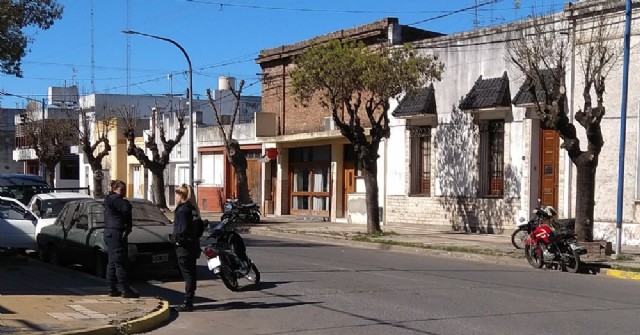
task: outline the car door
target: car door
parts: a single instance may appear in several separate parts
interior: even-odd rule
[[[37,223],[36,217],[21,203],[15,199],[10,198],[0,197],[0,247],[11,248],[21,248],[37,250],[35,235],[35,227]]]
[[[66,239],[65,258],[69,259],[72,263],[85,264],[91,259],[91,248],[88,244],[89,231],[87,210],[89,206],[85,203],[80,203],[75,213],[66,234]]]

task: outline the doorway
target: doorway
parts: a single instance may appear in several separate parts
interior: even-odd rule
[[[559,173],[558,169],[559,165],[559,135],[556,130],[548,129],[541,129],[540,134],[540,180],[539,191],[541,204],[545,206],[551,206],[556,209],[558,208],[558,187]]]

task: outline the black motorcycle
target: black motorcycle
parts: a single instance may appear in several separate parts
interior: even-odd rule
[[[260,206],[254,203],[243,204],[237,199],[232,199],[225,204],[223,214],[220,220],[223,220],[231,215],[232,212],[235,213],[236,219],[246,222],[253,223],[259,223],[261,218]]]
[[[238,291],[240,287],[238,280],[243,278],[254,284],[260,283],[260,273],[256,266],[246,254],[246,246],[241,236],[230,227],[238,217],[236,211],[231,211],[227,217],[214,227],[209,229],[209,238],[215,241],[204,248],[203,253],[206,257],[209,270],[219,275],[224,285],[231,291]]]

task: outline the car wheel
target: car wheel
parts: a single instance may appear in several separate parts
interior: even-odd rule
[[[94,259],[94,274],[99,277],[102,278],[106,278],[107,258],[105,254],[102,251],[98,250],[95,252]]]

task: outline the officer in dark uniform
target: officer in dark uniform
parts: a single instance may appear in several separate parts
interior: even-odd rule
[[[172,236],[172,240],[176,243],[176,252],[178,259],[178,264],[184,280],[185,280],[185,294],[184,303],[175,309],[182,312],[188,312],[193,311],[193,302],[197,285],[197,273],[196,264],[201,252],[195,219],[199,217],[199,211],[195,203],[193,189],[187,185],[183,185],[175,190],[175,199],[178,204],[174,213],[174,228]]]
[[[113,297],[120,296],[127,298],[136,298],[140,296],[130,288],[127,275],[128,259],[128,236],[132,229],[132,207],[130,202],[123,197],[126,191],[126,186],[123,181],[117,180],[111,182],[111,190],[104,201],[104,207],[105,211],[104,215],[105,223],[104,238],[108,252],[108,262],[106,274],[106,278],[109,286],[109,296]],[[117,288],[120,286],[121,291]]]

